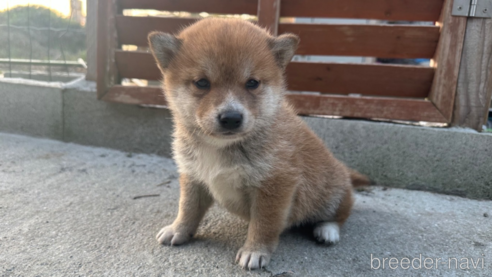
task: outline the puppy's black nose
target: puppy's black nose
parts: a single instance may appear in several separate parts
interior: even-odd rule
[[[231,130],[236,129],[240,127],[242,123],[243,115],[240,113],[236,111],[227,111],[219,115],[218,119],[222,128],[229,130]]]

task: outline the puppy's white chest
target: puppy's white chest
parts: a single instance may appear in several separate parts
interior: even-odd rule
[[[230,161],[229,157],[225,157],[220,152],[213,148],[201,147],[196,149],[193,161],[186,161],[187,173],[192,175],[199,180],[206,184],[213,197],[221,204],[226,207],[237,206],[243,206],[246,197],[245,190],[250,184],[247,183],[249,173],[245,166]]]
[[[216,176],[212,178],[206,183],[211,193],[216,200],[223,205],[227,207],[241,205],[245,197],[244,187],[242,187],[243,177],[241,176],[240,169],[228,168],[230,169],[225,169],[219,172]]]

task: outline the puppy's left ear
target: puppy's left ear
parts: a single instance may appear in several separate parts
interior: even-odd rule
[[[153,55],[156,60],[158,65],[161,70],[167,69],[171,61],[177,54],[182,44],[181,40],[174,36],[170,34],[159,32],[153,32],[148,35],[148,40],[151,51]]]
[[[270,46],[278,65],[283,69],[285,69],[289,62],[290,62],[296,51],[300,40],[298,36],[293,34],[284,34],[275,38],[270,41]]]

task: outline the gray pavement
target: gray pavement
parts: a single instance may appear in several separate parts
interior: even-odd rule
[[[14,135],[0,134],[0,276],[250,276],[492,276],[492,201],[480,201],[433,193],[376,187],[358,193],[353,214],[343,229],[340,243],[330,247],[317,244],[310,238],[309,231],[300,229],[289,231],[282,235],[279,247],[267,269],[248,273],[233,263],[235,255],[245,238],[247,224],[215,205],[207,215],[194,241],[184,246],[170,247],[158,245],[154,237],[160,228],[171,222],[176,214],[179,195],[176,168],[172,160],[152,155],[136,154]]]

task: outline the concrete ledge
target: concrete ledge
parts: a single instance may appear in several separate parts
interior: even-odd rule
[[[62,115],[62,87],[60,83],[56,83],[48,84],[44,82],[11,80],[7,82],[2,80],[0,84],[0,131],[39,137],[43,137],[61,140],[63,138]]]
[[[171,156],[170,144],[172,128],[172,122],[170,112],[164,109],[145,108],[136,106],[103,102],[97,100],[95,84],[84,80],[67,87],[63,93],[64,105],[64,140],[68,142],[112,148],[124,151]]]
[[[335,120],[319,118],[303,118],[320,137],[321,137],[336,156],[352,167],[371,177],[378,184],[393,187],[401,187],[410,189],[431,191],[474,198],[492,199],[492,135],[463,129],[430,128],[386,123],[352,120]]]
[[[492,199],[492,134],[482,133],[461,129],[432,128],[356,120],[348,120],[307,117],[303,118],[325,142],[338,158],[367,175],[380,185],[418,190],[425,190],[480,199]],[[45,137],[82,144],[112,148],[130,152],[156,154],[169,157],[172,127],[171,114],[166,110],[103,102],[96,99],[95,83],[80,80],[67,85],[49,86],[37,84],[16,84],[0,82],[0,97],[6,101],[0,101],[0,132],[6,132]]]

